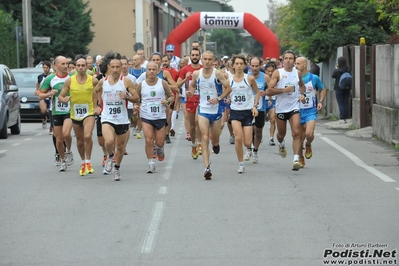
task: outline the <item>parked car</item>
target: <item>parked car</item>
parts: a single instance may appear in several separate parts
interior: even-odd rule
[[[21,130],[20,102],[19,96],[19,92],[17,84],[15,79],[12,73],[8,67],[2,64],[0,64],[0,123],[0,139],[6,139],[8,136],[8,128],[10,128],[12,134],[19,134]]]
[[[35,93],[37,80],[38,75],[42,74],[43,70],[40,68],[21,68],[19,69],[10,69],[14,76],[19,89],[19,93],[21,106],[21,117],[23,121],[30,120],[41,120],[42,116],[40,112],[39,101],[38,97],[33,93]]]

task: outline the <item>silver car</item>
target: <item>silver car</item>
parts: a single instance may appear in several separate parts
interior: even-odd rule
[[[4,65],[0,64],[0,128],[0,139],[6,139],[8,136],[8,128],[10,128],[12,134],[20,134],[21,128],[20,105],[19,93],[17,84],[15,79],[12,73],[8,67]]]

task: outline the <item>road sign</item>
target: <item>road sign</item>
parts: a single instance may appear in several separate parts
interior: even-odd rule
[[[32,43],[50,43],[51,39],[50,37],[43,37],[33,36],[32,39]]]

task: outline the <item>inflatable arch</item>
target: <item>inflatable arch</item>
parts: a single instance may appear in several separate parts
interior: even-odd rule
[[[278,39],[272,31],[261,22],[261,21],[251,14],[247,13],[225,12],[197,12],[192,14],[171,32],[166,41],[166,46],[171,44],[175,46],[175,55],[181,56],[181,44],[201,28],[219,28],[240,29],[244,28],[246,30],[263,45],[263,58],[270,57],[278,58],[280,55]]]

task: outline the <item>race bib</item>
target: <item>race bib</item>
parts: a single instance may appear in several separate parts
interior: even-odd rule
[[[247,100],[247,96],[244,94],[239,93],[235,93],[232,97],[231,101],[232,101],[237,105],[239,106],[244,104]]]
[[[159,118],[161,115],[161,102],[157,101],[155,102],[148,102],[147,105],[147,114],[152,117],[155,118]]]
[[[65,103],[59,101],[57,96],[55,99],[55,110],[58,112],[68,112],[70,111],[70,107],[69,102]]]
[[[74,104],[74,106],[75,118],[79,119],[83,119],[84,118],[88,115],[89,111],[88,105],[87,103],[85,104]]]

